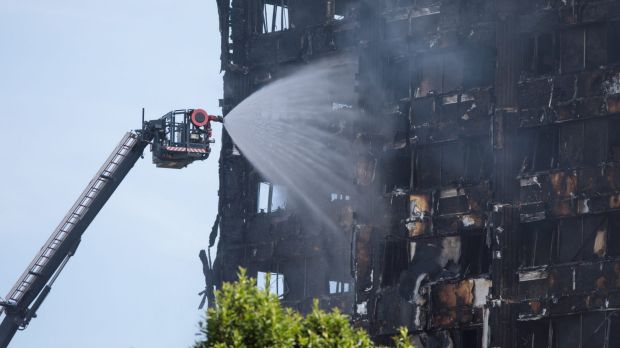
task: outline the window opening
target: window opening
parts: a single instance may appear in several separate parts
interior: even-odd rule
[[[523,158],[523,163],[521,163],[522,171],[532,171],[532,172],[548,170],[556,167],[558,160],[558,134],[557,129],[553,128],[554,129],[543,129],[533,134],[530,144],[524,144],[523,148],[529,150],[527,156]]]
[[[518,348],[549,348],[549,319],[542,319],[542,320],[519,322],[518,325],[518,332],[516,346]]]
[[[407,270],[410,261],[408,248],[409,244],[402,240],[390,240],[385,242],[384,247],[384,260],[382,276],[382,285],[387,286],[391,286],[397,284],[402,271]]]
[[[348,201],[350,200],[350,196],[348,195],[337,193],[331,193],[330,201],[335,201],[339,200],[344,201]]]
[[[285,288],[284,279],[284,275],[279,273],[265,272],[257,272],[257,287],[262,290],[267,290],[271,293],[275,294],[280,298],[284,297]]]
[[[258,195],[257,213],[269,213],[285,209],[287,200],[287,192],[285,187],[281,185],[275,185],[271,183],[267,182],[259,182]]]
[[[344,293],[349,292],[351,288],[350,283],[343,282],[337,281],[329,281],[329,293],[332,294]]]
[[[608,252],[608,233],[609,227],[613,227],[613,218],[610,226],[608,215],[589,215],[579,218],[572,218],[561,220],[558,224],[555,232],[554,243],[554,255],[553,262],[557,264],[586,260],[594,260],[604,257]]]
[[[524,71],[534,75],[544,75],[554,73],[557,60],[556,57],[556,36],[552,33],[540,33],[531,36],[524,39],[523,55],[523,69]]]
[[[257,212],[262,213],[270,212],[270,200],[269,196],[272,194],[270,193],[272,188],[270,184],[265,182],[261,182],[259,185],[258,196],[258,207]]]
[[[561,61],[561,69],[562,73],[574,72],[579,71],[585,68],[585,60],[586,52],[585,48],[586,38],[586,31],[582,28],[572,28],[561,33],[560,41],[561,53],[560,57]]]
[[[466,347],[477,348],[482,347],[482,339],[481,330],[477,329],[470,329],[461,331],[460,339],[461,343],[460,347]]]
[[[607,36],[607,59],[608,63],[615,63],[620,61],[620,21],[615,21],[608,23]]]
[[[288,0],[275,0],[275,4],[265,4],[263,10],[263,33],[268,33],[285,30],[289,29],[289,23]]]
[[[559,317],[552,319],[552,344],[548,345],[555,348],[572,347],[592,348],[597,347],[606,347],[605,342],[617,342],[612,339],[618,337],[617,332],[612,328],[617,327],[617,311],[608,311],[606,312],[593,312]]]
[[[608,140],[608,144],[607,159],[610,161],[620,161],[620,119],[613,119],[615,120],[610,120],[607,126],[608,134],[607,136]]]
[[[541,222],[525,228],[519,234],[521,239],[520,243],[521,253],[520,251],[521,265],[523,267],[529,267],[545,265],[549,264],[550,260],[552,241],[554,226],[546,222]]]
[[[479,47],[471,47],[460,51],[456,51],[438,54],[427,54],[420,56],[415,64],[417,68],[415,72],[417,82],[415,83],[414,92],[414,97],[419,98],[434,94],[442,94],[461,89],[467,89],[489,85],[493,83],[494,76],[495,60],[494,55]]]
[[[465,275],[474,275],[488,273],[490,266],[489,253],[484,234],[469,234],[461,236],[461,257],[460,259],[461,273]]]

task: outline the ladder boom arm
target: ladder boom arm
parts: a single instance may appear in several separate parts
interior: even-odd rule
[[[30,320],[36,316],[36,311],[50,291],[52,284],[68,260],[73,254],[79,243],[84,232],[143,153],[145,148],[152,138],[150,132],[139,131],[126,133],[120,142],[59,224],[13,287],[0,307],[0,348],[7,347],[17,330],[25,328]]]

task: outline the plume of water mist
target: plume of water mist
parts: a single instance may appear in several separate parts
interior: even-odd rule
[[[330,58],[304,67],[263,87],[246,99],[230,112],[225,119],[225,126],[237,147],[261,174],[272,183],[286,186],[289,198],[302,203],[324,222],[326,227],[335,227],[328,203],[332,194],[352,196],[355,191],[354,164],[351,156],[354,151],[352,137],[344,133],[346,123],[356,120],[356,110],[351,106],[355,104],[354,82],[355,64],[339,58]]]

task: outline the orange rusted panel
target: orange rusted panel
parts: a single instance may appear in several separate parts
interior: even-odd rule
[[[474,282],[471,280],[464,280],[459,282],[456,288],[456,294],[458,301],[459,306],[466,305],[464,306],[469,306],[473,305],[474,296],[473,292]]]
[[[448,284],[443,285],[437,290],[439,291],[438,296],[439,302],[440,302],[438,307],[449,308],[455,308],[457,304],[457,298],[455,290],[455,284],[448,283]]]
[[[551,189],[552,205],[551,209],[554,216],[570,216],[573,209],[572,198],[574,197],[577,186],[577,175],[572,172],[558,172],[549,174],[549,180],[551,184]]]
[[[541,312],[542,306],[540,301],[531,301],[530,303],[529,301],[530,308],[533,314],[538,314]]]
[[[617,95],[612,95],[607,97],[606,100],[607,112],[610,113],[616,113],[620,112],[620,95],[616,94]]]
[[[455,308],[458,306],[473,306],[474,296],[473,290],[474,286],[474,280],[467,279],[457,283],[449,283],[440,285],[436,289],[438,293],[436,298],[438,299],[440,308]]]
[[[359,288],[366,289],[372,286],[371,271],[371,255],[372,251],[371,246],[371,239],[373,228],[369,225],[364,225],[359,227],[355,244],[355,272],[357,276],[357,281]]]
[[[609,198],[609,208],[614,209],[620,208],[620,194],[615,194],[617,195],[611,195]]]
[[[425,234],[428,232],[429,226],[429,221],[431,210],[431,198],[430,194],[412,194],[410,197],[410,216],[407,222],[407,227],[409,231],[409,235],[413,237]]]
[[[551,195],[555,198],[567,198],[573,196],[577,186],[577,176],[574,172],[569,173],[565,172],[558,172],[556,173],[550,173],[549,177],[552,189]]]
[[[554,216],[559,217],[569,216],[572,215],[573,206],[572,202],[577,186],[577,176],[575,172],[557,172],[549,174],[549,180],[551,184],[551,189],[552,205],[551,209]]]
[[[415,210],[416,212],[423,213],[429,213],[430,211],[430,195],[428,194],[413,194],[411,195],[410,196],[410,200],[412,212]]]

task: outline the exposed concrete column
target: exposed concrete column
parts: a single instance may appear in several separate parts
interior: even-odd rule
[[[492,127],[493,146],[495,159],[494,178],[494,210],[493,217],[492,276],[493,286],[490,319],[490,347],[499,347],[506,348],[513,347],[516,332],[514,326],[514,313],[511,299],[514,295],[513,273],[516,268],[516,251],[513,242],[519,227],[519,208],[514,206],[518,191],[517,181],[514,175],[515,171],[514,162],[516,130],[518,126],[518,102],[517,85],[519,77],[520,52],[519,41],[519,20],[516,0],[499,0],[496,4],[497,8],[496,25],[496,50],[495,95],[496,103]]]

